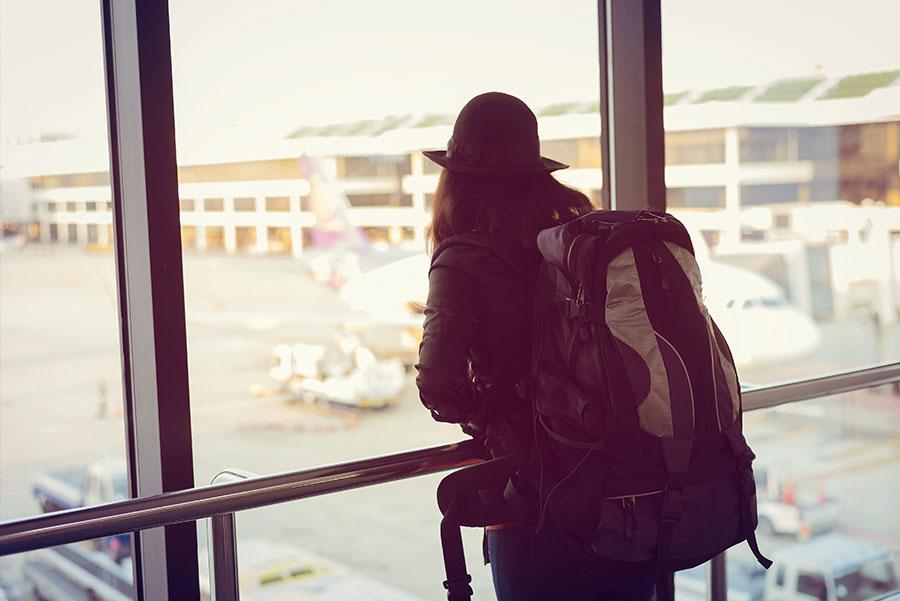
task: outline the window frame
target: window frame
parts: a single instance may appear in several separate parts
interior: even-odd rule
[[[103,30],[109,128],[114,230],[130,494],[143,496],[194,487],[177,166],[176,161],[168,0],[102,0]],[[660,0],[597,0],[598,40],[600,144],[604,181],[602,195],[604,209],[666,209]],[[138,600],[199,598],[196,523],[187,523],[135,535],[134,583]],[[816,392],[816,377],[801,382],[805,392]],[[205,199],[196,199],[195,210],[206,211]],[[779,396],[798,392],[773,386]]]

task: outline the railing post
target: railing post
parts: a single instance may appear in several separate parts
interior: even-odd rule
[[[235,517],[234,513],[217,514],[210,518],[209,541],[209,575],[210,597],[213,601],[239,601],[240,595],[238,578]]]
[[[725,551],[710,560],[710,564],[708,574],[707,590],[708,592],[707,597],[708,601],[727,601],[727,578],[726,565],[727,559]]]

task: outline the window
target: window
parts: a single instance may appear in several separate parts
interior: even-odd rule
[[[800,201],[802,188],[799,184],[766,184],[741,186],[741,199],[743,205],[763,205],[779,203],[795,203]]]
[[[235,236],[236,250],[243,252],[251,252],[255,250],[257,239],[257,231],[255,227],[235,227]]]
[[[186,199],[180,199],[179,202],[180,206],[180,210],[186,212],[195,211],[195,200],[188,198]]]
[[[206,191],[197,198],[234,198],[234,210],[206,204],[207,215],[196,215],[198,252],[185,255],[185,292],[196,480],[207,483],[225,464],[265,473],[457,440],[459,429],[433,421],[417,400],[413,369],[421,336],[420,290],[428,275],[424,238],[439,167],[421,156],[421,150],[446,146],[457,111],[473,96],[489,89],[513,90],[535,110],[550,156],[573,164],[574,186],[600,187],[596,2],[579,0],[556,12],[533,0],[426,2],[398,12],[378,3],[356,3],[352,11],[278,0],[261,12],[253,3],[213,4],[170,2],[172,61],[180,182]],[[392,591],[387,597],[432,598],[441,578],[440,548],[433,541],[439,518],[432,506],[436,477],[248,513],[258,526],[239,529],[239,556],[252,557],[250,536],[318,554]],[[341,291],[343,284],[379,269],[398,270],[403,285],[369,284],[358,298]],[[367,547],[335,545],[334,526],[355,528],[386,544],[374,556]],[[405,526],[383,523],[368,529],[359,508],[382,515],[404,515]],[[316,363],[307,382],[293,366],[321,350],[335,359]],[[288,566],[267,576],[272,594],[290,578]],[[560,103],[578,105],[572,113],[543,115],[546,108]],[[409,47],[454,47],[453,54],[408,52]],[[478,590],[490,590],[488,570],[476,575]],[[255,213],[241,211],[241,198],[256,198]],[[234,44],[234,39],[246,39],[249,24],[254,32],[252,44]],[[277,352],[286,347],[291,350],[283,371]],[[547,40],[535,53],[535,26]],[[466,544],[480,544],[474,531]],[[299,197],[302,211],[290,209]]]
[[[666,165],[690,165],[724,163],[725,159],[725,131],[721,129],[707,130],[700,129],[695,131],[675,131],[667,132],[665,136]]]
[[[723,130],[723,165],[692,165],[666,171],[670,187],[722,186],[723,205],[689,210],[671,206],[703,251],[700,262],[706,305],[730,344],[742,382],[762,385],[811,377],[900,359],[900,272],[893,237],[900,211],[898,152],[896,115],[875,106],[894,90],[882,78],[888,21],[900,19],[899,7],[866,0],[852,9],[802,0],[789,8],[769,2],[722,7],[703,0],[662,1],[663,91],[680,96],[663,110],[667,131]],[[766,475],[758,511],[760,548],[777,556],[775,578],[785,595],[814,599],[867,599],[879,594],[855,576],[842,581],[840,571],[858,572],[850,558],[876,557],[884,550],[885,508],[893,506],[898,483],[895,466],[877,465],[878,443],[890,436],[882,425],[899,392],[889,385],[750,413],[744,418],[744,431],[756,455],[755,472]],[[728,553],[729,569],[742,565],[741,551]],[[716,231],[717,241],[705,245],[699,231]],[[860,452],[829,455],[834,445]],[[766,31],[764,45],[748,33]]]
[[[663,87],[668,99],[665,109],[668,208],[685,223],[703,252],[704,291],[711,314],[716,318],[736,356],[740,378],[759,385],[900,359],[900,277],[892,238],[900,212],[900,124],[890,110],[875,107],[880,96],[892,93],[882,68],[884,47],[879,40],[886,20],[900,19],[898,9],[866,1],[849,13],[829,5],[795,5],[787,14],[768,4],[738,7],[726,14],[706,0],[662,1]],[[767,30],[765,53],[745,32]],[[786,26],[801,14],[809,26],[799,29]],[[832,42],[839,35],[853,51],[843,53]],[[810,73],[808,65],[824,65],[819,73]],[[764,344],[760,331],[771,333]]]
[[[286,197],[268,197],[265,199],[266,211],[271,212],[286,212],[290,210],[290,198]]]
[[[715,208],[724,207],[725,203],[725,187],[691,187],[689,188],[669,188],[667,191],[667,206],[673,208]]]
[[[543,155],[564,163],[573,168],[590,168],[599,169],[601,165],[601,152],[599,135],[581,138],[562,140],[542,140],[541,151]]]
[[[410,174],[410,160],[408,155],[395,156],[341,157],[337,158],[337,177],[349,179],[369,177],[374,178],[380,177],[397,178]]]
[[[798,574],[797,579],[797,592],[802,595],[806,595],[812,598],[823,601],[827,601],[828,597],[827,588],[822,574],[817,572],[810,572],[801,570]]]
[[[837,599],[863,601],[898,586],[895,575],[890,567],[890,548],[876,532],[896,532],[896,525],[882,518],[892,505],[897,484],[894,463],[880,463],[882,445],[893,436],[891,429],[882,425],[890,420],[891,407],[900,400],[900,386],[884,385],[749,413],[744,418],[744,433],[756,456],[754,471],[760,501],[758,538],[764,553],[776,548],[777,558],[773,566],[775,583],[816,599],[835,598],[826,596],[827,588],[832,585]],[[825,446],[837,445],[846,451],[830,457],[826,455]],[[738,566],[744,565],[742,553],[728,553]],[[797,570],[796,585],[786,575]],[[792,513],[799,519],[788,521],[782,518]],[[860,497],[859,490],[866,490],[867,494]],[[809,429],[800,432],[801,423]]]
[[[888,592],[895,589],[898,583],[892,560],[885,555],[871,559],[862,565],[856,567],[848,573],[836,578],[835,587],[838,592],[838,597],[850,601],[863,601]],[[845,591],[845,595],[840,594]]]
[[[224,211],[224,200],[221,198],[205,198],[204,201],[204,210],[208,212],[220,212]]]
[[[196,240],[197,236],[197,228],[194,226],[181,226],[181,233],[182,245],[184,249],[196,249],[197,244]]]
[[[355,207],[360,206],[412,206],[411,196],[407,195],[393,194],[347,194],[350,205]]]
[[[267,238],[268,252],[275,254],[285,254],[292,252],[292,242],[291,229],[288,227],[269,227],[267,230]]]
[[[128,490],[106,486],[87,488],[85,476],[91,472],[107,483],[125,473],[125,448],[116,265],[113,252],[84,252],[106,242],[107,225],[97,207],[111,195],[106,171],[109,158],[100,6],[96,3],[39,3],[2,0],[0,6],[0,169],[3,229],[29,233],[22,248],[10,250],[4,241],[0,266],[0,520],[14,520],[46,512],[119,500],[129,495]],[[108,577],[130,570],[127,559],[131,536],[126,534],[27,554],[4,557],[0,561],[0,597],[43,598],[88,594],[72,592],[79,577],[90,576],[83,566],[104,566]],[[115,595],[121,598],[132,598],[128,581]],[[32,207],[38,211],[8,212],[10,206]],[[15,172],[14,166],[25,164],[30,175]]]
[[[781,127],[783,128],[745,128],[740,130],[740,162],[785,162],[794,160],[798,157],[797,136],[797,130],[793,128]]]
[[[255,211],[256,207],[256,198],[234,198],[234,210],[238,212],[244,212]]]
[[[775,585],[779,587],[783,587],[785,583],[785,571],[784,567],[777,563],[773,566],[775,570]],[[758,486],[764,488],[765,484],[757,482]]]
[[[211,250],[224,249],[225,247],[225,228],[221,226],[209,226],[205,228],[205,240],[206,248]]]

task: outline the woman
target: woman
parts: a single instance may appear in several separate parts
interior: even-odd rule
[[[501,413],[512,426],[523,446],[529,447],[531,418],[528,403],[515,394],[515,385],[529,374],[531,357],[532,285],[541,259],[535,242],[539,230],[565,222],[591,208],[586,196],[557,182],[550,173],[567,165],[541,157],[536,118],[524,102],[510,95],[493,92],[474,97],[460,112],[446,151],[425,152],[427,157],[443,167],[434,201],[431,238],[435,251],[429,276],[429,291],[417,379],[421,399],[436,420],[461,424],[467,434],[486,437],[495,456],[504,453],[492,432],[490,415]],[[506,524],[488,528],[488,552],[499,601],[626,599],[649,599],[653,589],[653,574],[611,573],[592,564],[592,560],[551,532],[536,536],[527,524]]]

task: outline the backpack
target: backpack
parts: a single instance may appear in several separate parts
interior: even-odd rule
[[[508,455],[467,479],[467,468],[448,476],[438,491],[438,502],[445,516],[442,528],[449,600],[471,598],[460,546],[454,544],[453,524],[478,525],[479,518],[497,518],[507,506],[539,532],[550,527],[609,568],[656,571],[658,599],[672,598],[670,573],[702,564],[745,539],[759,562],[767,569],[772,563],[760,553],[754,533],[757,523],[753,454],[742,435],[741,392],[730,348],[703,303],[700,273],[687,229],[669,213],[649,211],[596,211],[539,233],[537,243],[543,259],[535,282],[532,373],[516,387],[524,402],[530,402],[535,434],[531,443],[517,441],[503,415],[491,416]],[[497,496],[483,474],[508,474]]]

